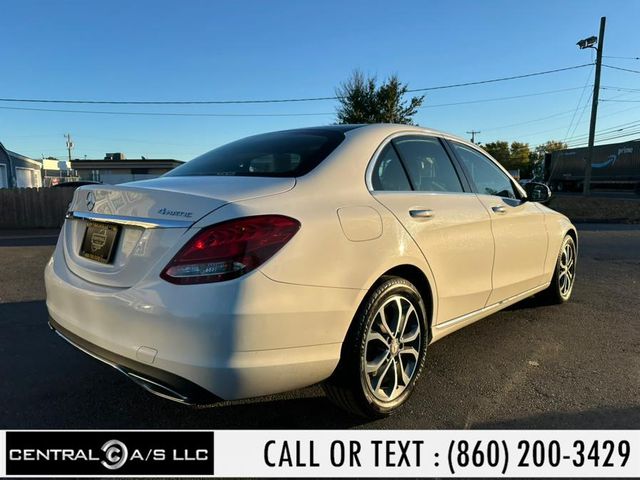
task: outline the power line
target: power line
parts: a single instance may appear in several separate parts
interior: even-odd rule
[[[625,59],[630,60],[640,60],[640,57],[621,56],[613,56],[603,55],[603,58]]]
[[[581,103],[587,87],[591,78],[592,69],[591,68],[587,77],[583,88],[577,103],[576,108],[574,111],[565,135],[565,138],[570,135],[571,129],[573,125],[575,117],[577,112],[580,108]],[[588,103],[588,98],[582,111],[584,112],[584,108],[586,108],[586,104]]]
[[[615,66],[604,64],[602,66],[612,69],[623,71],[640,74],[640,71],[638,70],[629,69]]]
[[[640,125],[640,120],[635,120],[633,121],[624,123],[605,128],[596,132],[596,136],[607,134],[614,133],[630,128],[636,127],[636,126]],[[574,142],[578,140],[587,138],[589,135],[580,135],[566,139],[566,140],[570,142]]]
[[[541,134],[546,133],[552,132],[556,132],[562,127],[557,127],[555,128],[547,129],[545,130],[527,133],[527,134],[518,136],[519,139],[527,138]],[[605,118],[617,115],[628,111],[633,110],[640,108],[640,106],[635,106],[627,108],[617,111],[613,112],[603,115],[599,115],[599,119]],[[485,133],[488,129],[484,129]],[[560,114],[555,116],[561,116]]]
[[[429,105],[429,104],[419,107],[418,110],[429,108],[443,107],[481,103],[522,98],[546,95],[551,94],[581,89],[583,87],[571,87],[573,88],[568,88],[525,94],[517,95],[513,96],[497,97],[475,100],[456,102]]]
[[[334,115],[334,112],[300,113],[261,113],[239,114],[196,113],[182,112],[131,112],[109,111],[85,110],[59,109],[32,107],[16,107],[0,106],[0,109],[50,112],[63,113],[100,114],[112,115],[157,116],[193,116],[216,117],[277,117],[310,116],[319,116]],[[553,90],[510,96],[499,97],[448,103],[421,106],[420,109],[483,103],[547,95],[557,93],[577,90],[583,87],[572,87],[569,88]]]
[[[635,131],[617,135],[609,136],[605,138],[598,138],[597,142],[604,142],[637,135],[640,134],[640,129]],[[570,145],[573,148],[581,147],[581,146],[585,145],[586,141],[584,141]]]
[[[519,126],[526,125],[543,121],[554,118],[558,118],[572,114],[576,110],[574,109],[565,111],[546,116],[539,117],[521,122],[514,123],[488,128],[483,128],[484,133],[491,131],[501,130]],[[599,115],[599,118],[606,118],[640,108],[640,106],[634,106],[616,111],[603,115]],[[562,126],[550,129],[529,133],[525,135],[520,135],[519,138],[526,138],[544,133],[553,132],[557,132]],[[579,125],[582,122],[578,122]]]
[[[634,106],[627,108],[609,113],[605,115],[600,115],[599,118],[605,118],[617,115],[631,110],[635,110],[639,108],[640,108],[639,106]]]
[[[607,141],[615,139],[623,138],[640,134],[640,129],[634,131],[622,134],[606,136],[608,137],[601,139],[598,140],[601,141]]]
[[[245,100],[208,100],[198,101],[194,100],[178,101],[126,101],[104,100],[74,100],[52,99],[30,99],[8,98],[0,98],[0,102],[37,103],[79,104],[98,104],[121,105],[199,105],[222,104],[251,104],[274,103],[282,103],[303,102],[333,100],[341,98],[334,95],[330,97],[315,97],[288,99]]]
[[[622,91],[629,92],[636,92],[640,91],[640,89],[636,88],[623,87],[609,86],[601,86],[601,89],[610,90]]]
[[[592,63],[585,64],[562,68],[526,74],[514,76],[504,77],[494,79],[479,81],[454,84],[431,87],[416,89],[410,89],[406,92],[417,92],[453,88],[476,85],[499,82],[511,80],[531,77],[554,73],[576,69],[577,69],[593,65]]]
[[[505,129],[513,127],[525,125],[554,118],[568,115],[574,112],[575,109],[565,111],[556,113],[548,116],[540,117],[526,121],[503,125],[496,127],[482,129],[485,132]]]
[[[16,98],[0,98],[0,102],[39,103],[91,104],[132,105],[199,105],[222,104],[254,104],[277,103],[307,102],[318,101],[337,100],[341,98],[337,96],[324,96],[318,97],[275,99],[235,100],[211,100],[161,101],[131,101],[109,100],[74,100],[52,99]],[[572,70],[586,67],[592,65],[591,63],[525,74],[484,80],[406,90],[409,92],[420,92],[454,88],[500,82],[549,74]]]
[[[600,131],[596,133],[596,138],[600,141],[613,135],[615,136],[619,136],[621,132],[631,129],[636,128],[640,126],[640,122],[630,122],[621,128],[615,127],[611,127],[607,129]],[[567,143],[572,144],[582,144],[586,142],[588,136],[584,135],[579,137],[575,137],[574,139],[570,139]],[[625,133],[624,136],[630,135],[634,133]]]
[[[640,106],[634,106],[609,113],[604,115],[599,115],[599,119],[615,116],[626,112],[632,110],[637,110]],[[556,128],[548,129],[527,134],[518,136],[519,139],[527,138],[541,134],[546,133],[553,132],[557,132],[561,126]],[[574,111],[570,109],[570,111],[553,115],[552,117],[558,117],[566,115]],[[540,121],[541,119],[536,119],[531,121],[522,123],[531,123],[534,121]],[[532,147],[533,148],[543,144],[537,144]],[[485,133],[488,129],[484,129]],[[545,119],[544,116],[542,119]]]
[[[577,129],[581,122],[587,107],[588,107],[590,101],[592,100],[593,92],[591,92],[587,98],[578,118],[570,134],[570,135],[574,135]],[[566,136],[564,140],[565,142],[566,140]]]
[[[633,102],[637,101],[634,98],[630,99],[621,99],[621,97],[627,97],[631,95],[637,95],[640,90],[630,89],[618,89],[616,90],[623,92],[612,96],[606,99],[600,99],[600,102],[620,102],[625,103],[629,101],[633,103]]]
[[[317,113],[300,113],[246,114],[224,114],[202,113],[176,112],[125,112],[105,111],[83,110],[55,109],[23,107],[12,107],[0,106],[0,109],[10,110],[31,111],[66,113],[96,114],[117,115],[142,116],[180,116],[203,117],[283,117],[306,116],[318,116],[335,115],[335,112]]]

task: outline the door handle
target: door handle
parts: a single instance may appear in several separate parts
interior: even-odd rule
[[[413,210],[410,210],[409,213],[412,218],[432,218],[434,215],[433,211],[429,209],[417,209]]]
[[[504,206],[499,205],[497,206],[493,206],[492,209],[495,213],[502,214],[508,213],[507,212]]]

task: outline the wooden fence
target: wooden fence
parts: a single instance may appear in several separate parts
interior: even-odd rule
[[[0,189],[0,229],[41,228],[56,228],[61,226],[66,212],[73,196],[75,188],[22,188],[20,189]]]

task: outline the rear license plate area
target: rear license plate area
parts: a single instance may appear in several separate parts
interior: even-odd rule
[[[96,222],[88,222],[80,249],[80,256],[105,264],[111,263],[113,259],[120,231],[120,226],[118,225]]]

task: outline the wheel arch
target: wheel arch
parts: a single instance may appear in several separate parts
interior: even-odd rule
[[[578,239],[577,230],[572,226],[565,232],[565,236],[567,235],[571,236],[575,244],[576,250],[577,252],[578,250]]]
[[[370,287],[369,292],[373,289],[387,277],[393,276],[402,278],[412,283],[418,290],[425,304],[426,311],[427,329],[430,343],[432,336],[432,327],[435,313],[434,292],[427,276],[420,268],[412,264],[402,264],[393,267],[382,273]]]

